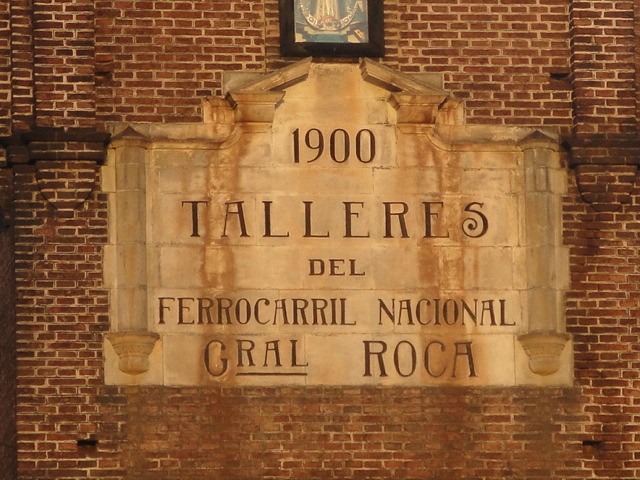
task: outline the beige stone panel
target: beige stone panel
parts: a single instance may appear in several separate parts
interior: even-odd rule
[[[525,165],[525,187],[528,192],[548,192],[550,189],[549,169],[546,165],[532,162]]]
[[[164,335],[164,367],[165,385],[209,385],[214,384],[237,385],[304,385],[307,379],[306,370],[305,339],[301,337],[266,335],[257,336],[253,335],[233,336],[216,335]]]
[[[513,339],[511,335],[487,335],[475,337],[456,337],[405,335],[354,335],[349,337],[341,336],[328,336],[307,338],[307,357],[309,364],[309,384],[340,385],[402,385],[409,386],[442,385],[477,386],[484,385],[511,385],[515,383]]]
[[[103,264],[102,266],[103,280],[107,288],[112,289],[117,286],[117,246],[110,244],[106,244],[103,248]]]
[[[379,326],[377,297],[381,294],[374,291],[317,290],[277,290],[273,289],[224,291],[208,289],[153,289],[148,297],[152,316],[150,330],[160,333],[241,334],[271,334],[332,333],[344,334],[373,332],[391,332],[394,326],[388,322]],[[394,292],[383,292],[389,297]],[[162,324],[159,316],[162,309]],[[286,310],[286,322],[284,316]]]
[[[279,193],[272,195],[259,194],[254,196],[255,202],[255,223],[252,229],[255,245],[268,245],[295,248],[304,243],[304,209],[303,198],[296,195],[287,195]],[[267,232],[271,236],[266,236]]]
[[[435,385],[482,386],[515,385],[513,335],[450,336],[420,335],[247,335],[172,335],[166,334],[151,354],[149,372],[135,377],[117,373],[117,355],[105,344],[106,379],[109,384],[128,384],[203,385],[214,384],[237,385],[404,385],[408,386]],[[163,366],[163,374],[158,373],[158,365]]]
[[[439,172],[433,168],[418,168],[404,167],[406,168],[382,169],[374,169],[374,177],[375,193],[380,196],[384,196],[414,194],[425,196],[432,196],[439,198],[442,194],[441,180]]]
[[[209,211],[212,207],[211,203],[206,196],[199,192],[194,191],[186,194],[164,194],[155,196],[150,203],[151,220],[149,224],[149,242],[155,244],[174,244],[195,245],[202,244],[209,236],[211,224],[208,220]],[[193,237],[194,229],[191,203],[182,202],[208,201],[209,205],[201,204],[197,205],[198,224],[196,228],[199,237]]]
[[[199,164],[189,159],[182,161],[173,160],[169,161],[156,161],[152,177],[154,192],[159,195],[163,195],[169,193],[176,193],[189,196],[197,192],[206,192],[210,181],[209,174],[208,164],[201,162]]]
[[[419,270],[420,261],[414,246],[396,246],[380,247],[372,249],[371,272],[372,276],[375,280],[374,288],[385,290],[401,290],[434,287],[437,283],[437,278],[421,277]]]
[[[234,164],[221,164],[213,161],[208,168],[206,188],[202,192],[202,194],[213,195],[220,195],[225,194],[230,195],[238,190],[239,186],[239,172],[242,167]]]
[[[524,246],[513,248],[514,258],[514,289],[521,291],[526,291],[529,287],[527,257],[527,248]]]
[[[516,276],[518,272],[525,272],[524,256],[514,254],[520,249],[508,247],[488,247],[484,246],[472,247],[467,246],[459,247],[444,245],[446,246],[423,247],[418,258],[420,263],[420,278],[427,283],[432,283],[442,290],[510,290],[516,288],[514,284],[519,283],[521,289],[526,288],[526,282]]]
[[[206,337],[198,335],[163,335],[162,339],[163,345],[163,363],[164,385],[169,386],[194,385],[203,385],[221,383],[228,379],[228,375],[212,376],[208,374],[205,364],[205,351],[208,341]],[[222,364],[217,364],[210,367],[217,374],[222,369]],[[216,369],[219,365],[220,370]]]
[[[397,165],[401,168],[433,168],[443,176],[449,169],[458,167],[452,161],[452,156],[450,152],[442,149],[433,143],[428,133],[420,133],[399,131],[397,143]]]
[[[124,243],[117,246],[116,255],[116,270],[118,277],[117,282],[118,288],[123,287],[138,287],[146,284],[146,246],[141,243]]]
[[[207,258],[204,247],[192,246],[180,245],[182,246],[164,246],[158,248],[158,258],[160,285],[165,288],[185,288],[189,287],[196,288],[201,287],[206,281],[206,272],[216,269],[217,265],[213,262],[206,262]]]
[[[472,147],[470,144],[465,151],[460,151],[454,152],[455,158],[454,162],[459,168],[464,169],[484,168],[489,169],[507,169],[520,168],[523,164],[523,153],[515,151],[482,151],[482,144],[480,150],[472,151]]]
[[[557,225],[561,225],[560,210],[553,211],[554,204],[551,200],[550,195],[546,193],[530,193],[526,195],[526,203],[525,207],[526,211],[525,235],[529,245],[554,245],[557,241],[557,235],[558,229]],[[555,206],[560,207],[557,203]]]
[[[570,265],[569,248],[564,246],[557,246],[555,251],[556,277],[556,288],[563,290],[568,290],[570,286]]]
[[[564,325],[564,295],[560,292],[552,288],[535,288],[527,291],[528,302],[529,330],[534,331],[538,330],[545,331],[547,330],[554,331],[562,330]]]
[[[135,160],[131,161],[127,161],[127,159],[123,159],[116,164],[116,185],[118,186],[118,190],[144,190],[146,186],[146,177],[145,173],[146,166],[144,162]]]
[[[467,274],[465,261],[465,257],[469,249],[455,246],[447,246],[445,247],[439,247],[434,249],[436,258],[438,262],[436,271],[439,279],[438,285],[442,290],[464,290],[465,280]]]
[[[356,80],[360,85],[354,86],[354,92],[350,95],[335,97],[335,91],[327,85],[300,85],[289,88],[282,102],[276,109],[274,124],[286,123],[290,118],[294,118],[302,124],[335,125],[340,128],[342,124],[351,125],[384,125],[390,123],[390,109],[386,99],[386,95],[379,90],[375,91],[376,87],[372,88],[360,81]]]
[[[286,119],[296,118],[302,123],[311,123],[330,119],[336,123],[341,122],[372,124],[384,124],[388,122],[386,97],[389,93],[382,89],[364,81],[360,73],[358,66],[354,64],[349,70],[339,65],[322,64],[314,64],[306,81],[290,86],[287,90],[284,99],[276,109],[274,123],[279,123]]]
[[[118,287],[114,300],[117,306],[114,312],[112,308],[112,315],[116,315],[112,320],[112,324],[118,325],[118,330],[125,330],[129,329],[136,330],[142,330],[146,328],[148,321],[148,314],[146,301],[147,297],[146,287]]]
[[[239,181],[236,193],[251,193],[261,195],[296,195],[347,192],[354,194],[364,194],[373,192],[372,169],[367,167],[361,168],[355,168],[351,166],[344,166],[340,168],[333,168],[315,167],[311,169],[305,166],[293,166],[295,167],[265,168],[256,169],[242,168],[239,172]]]
[[[529,318],[532,312],[530,312],[528,291],[524,290],[517,290],[520,300],[522,311],[521,316],[521,320],[518,325],[519,325],[519,333],[530,331],[532,330]]]
[[[510,181],[512,171],[508,169],[499,169],[477,168],[475,169],[462,169],[460,172],[460,182],[459,186],[460,190],[466,194],[472,194],[474,193],[486,195],[496,195],[500,194],[504,195],[512,193],[512,185]]]
[[[303,284],[304,272],[300,266],[300,258],[298,250],[286,247],[264,246],[254,247],[234,247],[232,262],[233,268],[231,273],[233,285],[239,289],[258,289],[276,286],[280,289],[293,289],[298,288]]]
[[[514,282],[514,257],[512,248],[505,247],[501,248],[483,247],[471,250],[467,250],[464,258],[465,278],[465,289],[509,289],[513,288]]]
[[[115,149],[115,162],[117,166],[126,163],[139,163],[143,164],[147,161],[148,149],[145,147],[140,147],[137,139],[133,139],[132,143],[127,144],[121,143]]]
[[[116,238],[119,243],[137,241],[143,240],[145,221],[145,211],[144,192],[136,190],[125,190],[117,193],[115,198],[116,230]]]
[[[568,189],[567,174],[567,170],[560,168],[558,169],[550,169],[549,173],[550,177],[550,190],[555,193],[561,195],[566,193]]]
[[[148,246],[146,252],[147,255],[146,260],[146,278],[145,285],[148,287],[157,287],[161,284],[160,267],[160,247],[156,246]]]
[[[273,161],[275,166],[288,167],[295,166],[307,172],[322,168],[341,170],[350,169],[385,168],[396,165],[396,131],[393,125],[355,123],[353,119],[341,122],[333,118],[304,124],[297,116],[295,122],[291,121],[273,126],[273,137],[272,141]]]
[[[510,170],[510,191],[514,193],[515,195],[519,195],[523,194],[524,190],[525,174],[523,168],[515,168]]]
[[[386,326],[398,333],[451,334],[473,334],[514,333],[522,331],[522,310],[524,306],[521,295],[513,291],[469,291],[403,292],[381,292],[379,296],[382,303],[376,316]]]
[[[264,233],[264,208],[261,201],[253,195],[225,193],[210,196],[192,193],[188,195],[166,194],[155,198],[150,208],[154,220],[149,227],[151,233],[150,242],[160,244],[209,245],[246,245],[257,244]],[[206,202],[197,205],[197,232],[198,236],[194,236],[193,205],[193,201]],[[247,237],[243,235],[241,217],[243,219]],[[272,207],[275,212],[276,205]]]
[[[119,357],[115,352],[110,341],[105,338],[103,342],[104,367],[105,385],[163,385],[163,346],[161,340],[156,343],[149,357],[149,370],[139,375],[131,375],[123,373],[118,367]]]
[[[477,372],[478,378],[483,380],[489,385],[495,385],[508,386],[515,385],[515,343],[517,343],[515,336],[507,334],[502,335],[485,335],[469,337],[469,340],[474,342],[474,357],[477,362]]]
[[[356,194],[352,195],[314,195],[310,194],[287,197],[273,197],[273,202],[271,206],[271,216],[273,232],[289,232],[290,236],[286,241],[286,245],[311,247],[333,245],[351,245],[364,242],[369,246],[373,235],[371,227],[376,225],[380,221],[376,214],[376,205],[370,197]],[[268,198],[266,196],[258,198],[257,213],[258,221],[263,232],[265,223],[265,207],[263,203]],[[259,243],[274,243],[284,245],[284,240],[262,238]],[[347,234],[347,216],[351,224],[351,238],[345,238]],[[283,211],[281,199],[286,201],[289,206],[289,212]],[[370,238],[358,238],[355,236],[366,236],[368,233]],[[304,202],[308,202],[308,208]]]
[[[343,128],[350,125],[372,125],[379,124],[383,125],[388,123],[388,107],[384,98],[367,98],[363,97],[341,98],[339,102],[329,98],[325,95],[320,97],[308,96],[297,98],[288,90],[281,107],[276,110],[276,116],[274,120],[274,125],[280,123],[286,118],[294,118],[302,125],[313,124],[319,126],[327,126],[337,128]],[[284,120],[285,124],[290,121]]]
[[[527,249],[527,283],[530,288],[547,288],[557,286],[557,277],[556,272],[559,266],[556,263],[556,247],[542,245],[544,246],[532,246]]]
[[[116,179],[115,156],[112,152],[114,150],[109,150],[106,164],[100,168],[100,183],[101,191],[104,192],[111,193],[116,191]]]
[[[263,132],[251,131],[242,132],[231,144],[220,149],[211,160],[212,164],[220,166],[228,166],[247,167],[254,166],[258,167],[272,165],[275,158],[271,149],[271,126]]]
[[[210,195],[207,199],[209,203],[200,207],[200,225],[203,229],[202,240],[206,245],[221,245],[225,246],[242,245],[255,245],[263,232],[263,214],[257,210],[257,198],[252,195],[239,194],[234,192],[223,192]],[[192,225],[190,213],[187,213],[187,221]],[[243,222],[245,229],[243,233]]]
[[[447,334],[504,333],[526,330],[519,321],[522,306],[518,292],[475,292],[471,295],[467,292],[435,292],[430,295],[412,291],[390,290],[386,291],[302,290],[219,291],[186,289],[153,289],[149,297],[149,309],[152,314],[150,330],[160,333],[222,333],[255,334],[329,333],[346,334],[360,333]],[[504,317],[502,313],[501,300],[504,300]],[[219,309],[219,304],[229,307]],[[282,310],[286,311],[286,322]],[[279,306],[277,300],[284,300]]]
[[[369,338],[369,336],[361,335],[316,335],[306,338],[306,357],[308,364],[308,385],[359,385],[367,382],[363,381],[363,374],[361,353],[362,338]],[[377,383],[370,379],[369,383]]]
[[[233,252],[226,248],[204,248],[196,246],[166,246],[158,248],[157,252],[159,277],[159,286],[166,288],[233,288],[234,275],[233,266]]]
[[[538,375],[532,372],[529,367],[529,359],[520,342],[515,341],[515,357],[516,381],[517,385],[552,386],[573,386],[573,343],[570,339],[566,344],[564,349],[560,357],[560,369],[556,373],[546,376]]]
[[[216,302],[217,298],[223,299],[223,305],[227,305],[226,298],[234,298],[234,294],[223,292],[200,289],[176,289],[156,288],[150,290],[148,303],[150,312],[150,321],[149,330],[163,335],[168,333],[191,334],[217,334],[233,332],[237,324],[236,318],[232,316],[229,324],[225,315],[226,311],[222,308],[222,313],[219,317]],[[229,313],[233,316],[233,307]],[[239,333],[244,330],[238,329]]]
[[[523,289],[527,287],[521,276],[525,271],[523,249],[510,247],[492,247],[480,246],[478,247],[443,247],[436,249],[438,253],[441,288],[448,290],[502,290]]]
[[[191,166],[198,168],[206,166],[209,162],[201,157],[196,160],[196,154],[202,150],[196,143],[190,145],[187,143],[181,143],[179,148],[167,148],[163,146],[157,146],[151,150],[151,158],[154,169],[167,169]],[[213,150],[205,150],[210,152]]]
[[[518,207],[518,197],[513,195],[499,195],[495,196],[489,195],[481,196],[470,196],[466,195],[460,199],[460,212],[458,220],[461,244],[472,246],[518,246],[521,229],[520,214]],[[481,214],[486,218],[486,233],[479,237],[484,220]],[[481,202],[482,206],[476,204]]]
[[[303,289],[373,289],[379,284],[381,259],[376,255],[377,249],[360,245],[351,247],[335,247],[331,246],[303,247],[298,250],[299,254],[296,258],[297,268],[301,274]]]

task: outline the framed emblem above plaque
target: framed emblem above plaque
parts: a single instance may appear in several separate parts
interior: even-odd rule
[[[279,0],[280,16],[281,54],[285,56],[306,56],[379,57],[384,55],[383,5],[381,0]]]

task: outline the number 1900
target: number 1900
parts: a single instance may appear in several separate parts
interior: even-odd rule
[[[307,163],[311,163],[320,159],[327,150],[331,160],[336,163],[346,163],[353,155],[356,160],[362,163],[370,163],[376,158],[376,141],[374,133],[370,130],[366,129],[359,130],[353,139],[347,130],[341,128],[335,129],[327,136],[320,129],[312,128],[303,133],[298,128],[293,131],[293,143],[294,163],[300,163],[302,158]]]

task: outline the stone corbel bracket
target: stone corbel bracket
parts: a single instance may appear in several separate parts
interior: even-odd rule
[[[131,375],[138,375],[149,371],[149,356],[153,350],[159,338],[158,334],[153,332],[139,331],[127,331],[125,332],[117,332],[108,334],[107,337],[119,358],[118,363],[119,369],[124,373]]]
[[[147,331],[147,263],[146,240],[146,201],[147,153],[151,143],[146,137],[129,127],[112,138],[107,165],[103,169],[103,189],[109,196],[110,223],[109,244],[105,246],[105,282],[111,290],[111,303],[112,332],[106,336],[119,358],[119,370],[130,375],[140,375],[149,369],[148,358],[158,340],[159,335]]]
[[[541,376],[548,376],[557,372],[560,368],[560,358],[570,337],[568,333],[560,333],[553,331],[538,331],[527,333],[519,336],[518,339],[526,353],[529,359],[529,369],[534,373]]]
[[[562,233],[562,196],[566,191],[566,174],[560,162],[560,148],[557,141],[540,131],[536,130],[519,141],[519,145],[524,154],[525,204],[524,212],[526,245],[526,272],[527,290],[528,332],[519,336],[518,339],[529,359],[529,369],[537,375],[546,376],[556,373],[561,367],[560,359],[570,335],[565,334],[564,295],[569,286],[569,251],[563,244]]]

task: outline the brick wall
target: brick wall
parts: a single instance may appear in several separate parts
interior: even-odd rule
[[[262,1],[245,1],[241,2],[200,0],[151,2],[147,0],[121,1],[97,0],[96,5],[97,19],[96,54],[100,68],[98,86],[98,115],[104,121],[199,121],[201,117],[201,98],[220,92],[223,71],[265,71],[264,38],[264,9]]]
[[[572,2],[570,12],[572,35],[572,67],[575,97],[574,129],[578,134],[589,133],[610,133],[617,134],[637,131],[635,103],[636,95],[636,77],[634,25],[634,1],[593,1],[583,0]]]
[[[15,338],[16,332],[14,314],[14,304],[15,300],[13,275],[13,246],[12,231],[10,227],[11,219],[11,213],[9,209],[12,191],[11,186],[11,172],[7,170],[0,170],[0,480],[12,480],[16,478],[16,433],[15,402],[16,388],[15,384],[16,368]]]
[[[81,127],[91,127],[95,121],[94,52],[94,23],[93,0],[59,0],[55,2],[34,0],[32,9],[33,19],[33,49],[34,61],[37,66],[34,70],[36,124],[40,126]]]
[[[417,478],[476,478],[497,479],[514,478],[543,479],[556,478],[572,470],[569,459],[580,455],[581,445],[578,437],[565,431],[566,425],[579,422],[581,415],[572,390],[544,389],[501,390],[394,388],[315,388],[302,389],[290,388],[272,389],[154,389],[142,388],[128,396],[127,411],[139,420],[139,428],[129,437],[140,447],[125,456],[130,478],[196,478],[204,468],[209,478],[229,479],[334,478],[398,479]],[[152,407],[147,400],[151,395],[156,399]],[[559,452],[553,445],[563,445]]]
[[[472,123],[485,123],[566,126],[571,102],[570,88],[566,80],[568,72],[569,44],[566,1],[542,0],[533,2],[491,1],[451,2],[445,1],[403,2],[399,10],[399,44],[397,61],[400,69],[412,72],[443,72],[445,81],[445,89],[466,100],[467,113]]]
[[[640,429],[637,419],[640,354],[640,330],[638,326],[640,289],[640,206],[638,202],[640,190],[637,184],[631,193],[636,201],[612,211],[596,211],[580,199],[575,184],[570,187],[572,195],[565,203],[564,223],[566,243],[571,247],[571,287],[567,299],[567,325],[575,340],[575,369],[576,383],[582,396],[581,400],[587,420],[581,425],[582,439],[602,442],[591,460],[585,459],[583,478],[636,478],[640,473],[638,434]],[[621,187],[613,178],[611,185]]]
[[[33,81],[34,74],[32,32],[32,13],[31,8],[32,4],[30,0],[9,0],[11,32],[10,36],[11,48],[11,109],[12,115],[11,122],[14,130],[21,130],[28,129],[33,123],[34,88]]]
[[[90,443],[100,428],[117,432],[116,418],[110,414],[109,407],[100,409],[102,356],[102,334],[108,328],[106,291],[102,288],[101,249],[106,239],[106,213],[104,199],[86,188],[87,176],[94,182],[97,168],[95,162],[52,162],[37,165],[18,165],[14,167],[15,181],[15,253],[18,299],[17,303],[18,407],[18,456],[19,478],[85,478],[88,470],[107,468],[113,463],[109,437],[100,443],[100,449]],[[80,191],[87,202],[68,201]]]
[[[385,14],[387,53],[383,61],[406,72],[443,73],[445,89],[467,100],[469,120],[480,123],[541,125],[570,127],[571,123],[571,92],[567,77],[569,70],[568,4],[564,1],[540,0],[529,6],[507,0],[454,2],[438,0],[403,2],[385,0]],[[97,29],[96,46],[97,57],[102,69],[98,89],[98,112],[103,121],[196,121],[200,119],[200,97],[221,93],[222,73],[227,70],[265,71],[281,67],[295,59],[282,59],[279,55],[278,5],[275,0],[241,2],[197,0],[189,2],[154,2],[152,10],[148,1],[101,1],[96,2]]]
[[[466,100],[469,122],[558,127],[566,134],[575,133],[571,178],[564,209],[565,238],[571,249],[571,286],[567,302],[567,325],[575,340],[575,388],[487,389],[383,388],[204,388],[104,387],[101,338],[109,328],[106,291],[102,281],[102,247],[106,241],[106,203],[98,188],[96,162],[102,154],[90,129],[80,132],[88,143],[71,148],[69,129],[101,127],[106,121],[199,122],[201,97],[220,93],[224,71],[268,71],[295,61],[279,57],[277,1],[241,0],[110,0],[54,2],[11,0],[0,5],[0,137],[7,135],[7,84],[10,80],[13,133],[39,125],[59,128],[30,135],[31,157],[12,156],[15,179],[15,250],[17,278],[18,422],[18,479],[358,478],[613,479],[640,478],[638,406],[640,360],[639,317],[640,213],[636,147],[639,100],[638,36],[633,37],[633,8],[638,31],[639,2],[539,0],[524,3],[516,0],[385,0],[387,64],[410,73],[442,72],[445,88]],[[8,239],[0,232],[0,325],[11,323]],[[11,452],[10,374],[0,373],[0,453]],[[0,345],[11,345],[11,329],[1,328]],[[11,369],[9,350],[0,350],[0,366]],[[7,35],[11,41],[12,76],[7,77]],[[0,472],[10,479],[10,456]],[[11,32],[7,32],[7,7],[11,14]]]
[[[10,122],[11,100],[11,56],[10,33],[10,10],[8,2],[3,2],[0,6],[0,136],[10,135],[11,129]]]

